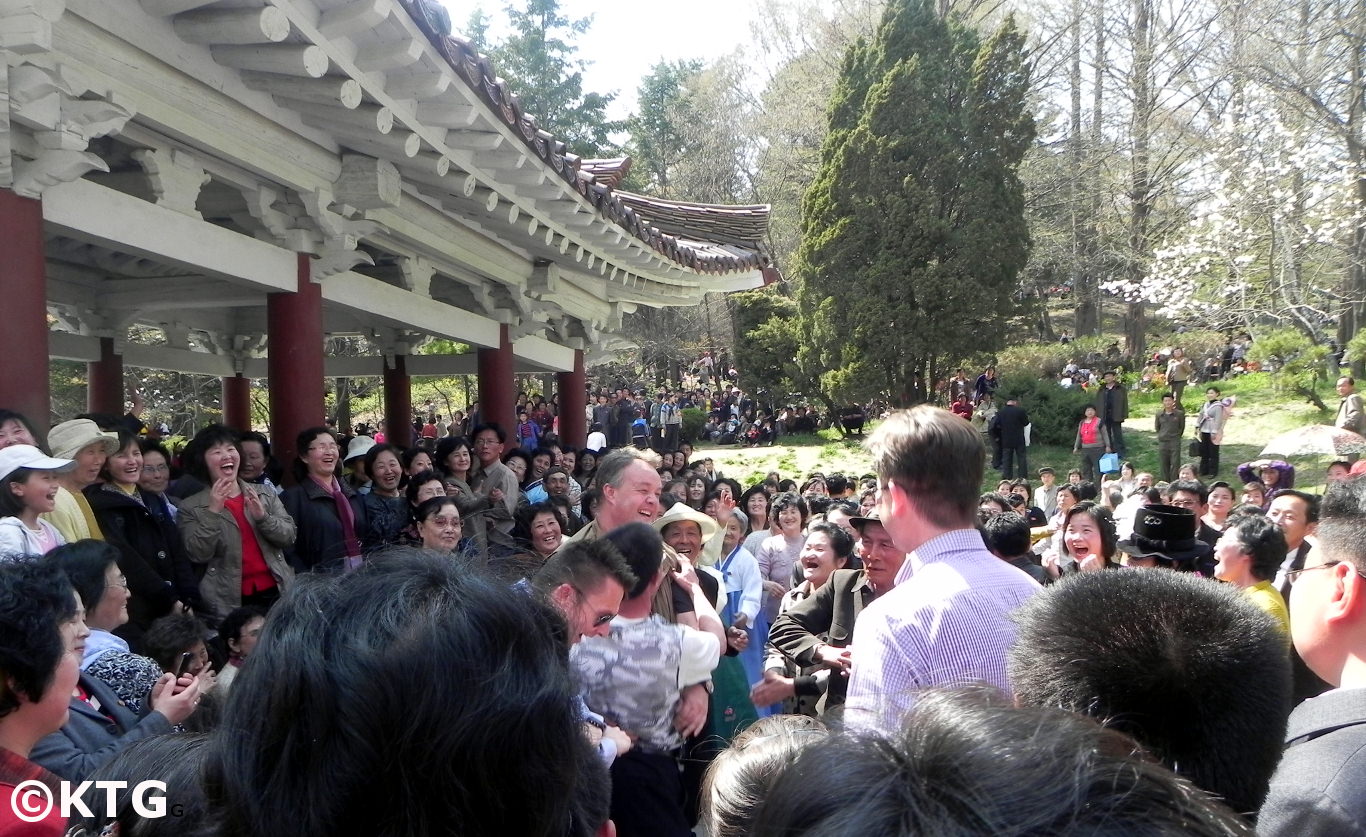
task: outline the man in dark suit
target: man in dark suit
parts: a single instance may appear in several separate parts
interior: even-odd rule
[[[997,414],[995,420],[996,428],[999,433],[1002,454],[1001,461],[1001,473],[1004,478],[1028,478],[1027,450],[1025,435],[1025,428],[1030,422],[1026,411],[1020,406],[1017,398],[1010,398]]]
[[[1318,545],[1299,568],[1287,572],[1291,580],[1291,624],[1294,647],[1311,670],[1336,688],[1302,703],[1290,715],[1285,752],[1260,813],[1258,833],[1266,836],[1366,834],[1366,514],[1359,512],[1325,517],[1318,527]],[[1366,480],[1340,484],[1343,491],[1357,494],[1359,501],[1366,499]]]
[[[850,521],[860,533],[858,551],[864,567],[857,570],[836,570],[814,595],[798,602],[776,620],[770,631],[770,643],[801,668],[823,664],[832,671],[825,692],[817,703],[817,712],[822,715],[832,708],[843,705],[846,696],[851,657],[847,647],[852,641],[855,622],[867,604],[893,587],[907,554],[898,550],[875,512],[866,517],[853,517]]]
[[[1108,369],[1103,376],[1103,384],[1097,392],[1095,403],[1096,410],[1110,439],[1113,450],[1121,459],[1125,458],[1126,448],[1123,436],[1123,421],[1128,417],[1129,411],[1127,392],[1122,383],[1118,381],[1117,372]]]

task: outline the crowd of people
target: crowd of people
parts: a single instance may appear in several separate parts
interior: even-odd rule
[[[525,433],[465,415],[419,422],[416,447],[398,449],[379,432],[342,437],[324,424],[299,433],[286,480],[265,436],[209,425],[174,455],[124,417],[84,415],[40,433],[22,414],[0,412],[0,793],[13,797],[0,829],[7,834],[25,782],[165,781],[172,816],[150,820],[129,795],[65,822],[55,809],[19,834],[289,834],[691,835],[994,834],[1340,834],[1366,827],[1358,742],[1366,727],[1366,481],[1345,461],[1322,498],[1295,488],[1294,467],[1278,459],[1245,464],[1238,484],[1205,480],[1198,465],[1160,479],[1122,467],[1107,481],[1099,457],[1123,445],[1117,398],[1102,385],[1076,432],[1082,463],[1063,480],[1047,466],[1029,483],[1023,452],[1010,452],[1000,490],[982,494],[991,438],[965,412],[925,406],[891,413],[868,436],[868,473],[773,474],[743,486],[668,430],[677,392],[660,399],[661,426],[632,432],[571,445],[560,442],[548,403],[527,402]],[[995,392],[992,370],[951,382],[953,403]]]

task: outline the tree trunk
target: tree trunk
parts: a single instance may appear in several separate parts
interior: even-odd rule
[[[352,421],[350,381],[348,378],[335,378],[335,401],[336,407],[334,416],[338,432],[344,435],[350,434],[353,426]]]
[[[1149,148],[1153,106],[1152,81],[1153,41],[1152,0],[1134,0],[1133,66],[1131,84],[1133,96],[1132,141],[1131,165],[1128,282],[1133,289],[1140,287],[1146,276],[1150,253],[1149,224],[1152,207],[1152,178]],[[1125,350],[1136,362],[1146,355],[1146,314],[1144,301],[1139,300],[1128,304],[1125,319]]]

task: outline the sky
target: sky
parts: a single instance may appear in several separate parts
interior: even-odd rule
[[[593,22],[588,31],[576,40],[580,56],[591,62],[585,73],[584,90],[619,93],[608,114],[613,119],[623,119],[634,110],[636,86],[658,61],[698,58],[708,62],[752,43],[751,25],[758,16],[757,0],[561,0],[560,11],[573,19],[592,16]],[[450,12],[454,29],[459,34],[473,9],[481,6],[493,21],[492,37],[499,38],[505,0],[441,0]]]

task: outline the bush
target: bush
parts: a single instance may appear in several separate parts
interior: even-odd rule
[[[680,432],[680,442],[696,443],[706,425],[707,415],[703,410],[696,408],[684,408],[681,413],[682,421]]]
[[[1068,344],[1031,342],[1012,346],[1001,351],[996,364],[1000,378],[1036,379],[1044,377],[1057,378],[1069,361],[1074,360],[1084,366],[1083,360],[1092,353],[1104,356],[1106,349],[1115,341],[1106,337],[1088,337],[1075,340]]]
[[[1094,403],[1094,393],[1075,388],[1062,388],[1055,381],[1016,377],[1003,379],[996,396],[997,407],[1003,406],[1008,398],[1018,398],[1021,406],[1026,410],[1032,424],[1031,445],[1050,445],[1071,446],[1074,440],[1077,426],[1087,405]]]

